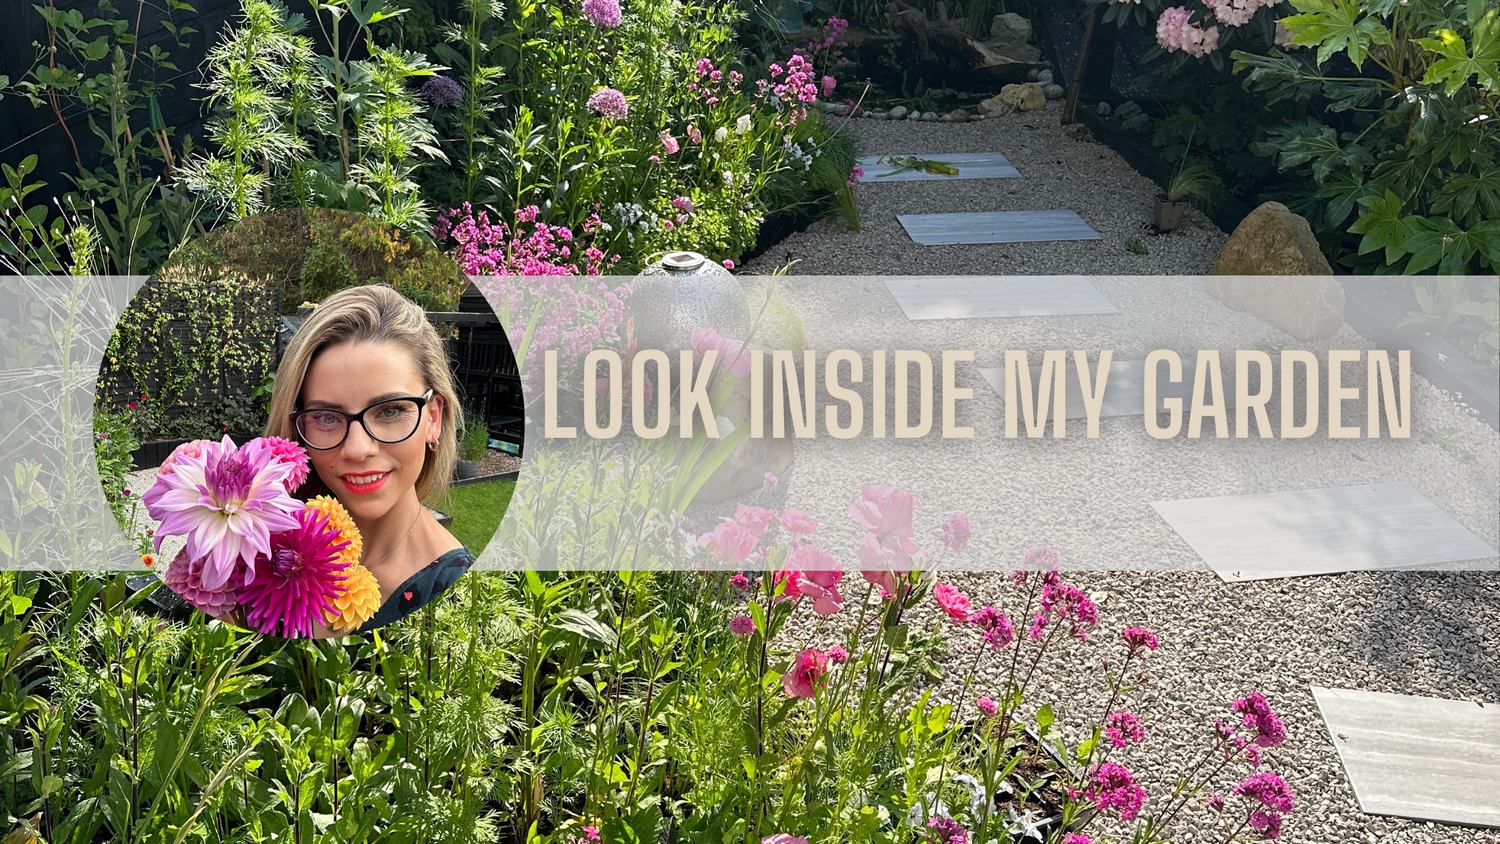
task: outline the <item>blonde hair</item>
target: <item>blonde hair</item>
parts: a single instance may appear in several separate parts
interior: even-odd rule
[[[435,449],[425,449],[425,462],[414,486],[419,500],[431,504],[441,499],[448,491],[457,458],[457,423],[460,407],[441,339],[421,307],[387,285],[371,285],[344,289],[325,298],[301,325],[286,350],[277,370],[265,435],[301,441],[288,416],[297,409],[305,376],[313,360],[326,349],[347,343],[393,344],[408,350],[422,379],[443,401],[441,432]],[[294,494],[304,499],[332,493],[314,470]]]

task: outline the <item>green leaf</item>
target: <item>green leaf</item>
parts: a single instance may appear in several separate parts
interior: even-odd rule
[[[1036,717],[1037,726],[1039,735],[1045,736],[1049,729],[1055,722],[1055,714],[1053,708],[1049,705],[1042,706],[1038,711]]]
[[[1346,52],[1356,68],[1361,67],[1372,45],[1390,44],[1390,33],[1376,15],[1361,16],[1362,11],[1358,0],[1292,0],[1292,5],[1302,13],[1281,19],[1281,24],[1294,33],[1291,43],[1300,46],[1317,47],[1317,62],[1322,65],[1338,52]]]
[[[1423,79],[1424,84],[1444,83],[1446,94],[1451,97],[1466,85],[1471,77],[1477,76],[1479,83],[1494,93],[1500,91],[1500,9],[1492,9],[1473,27],[1472,52],[1467,49],[1463,39],[1458,33],[1448,29],[1436,30],[1434,38],[1422,38],[1415,41],[1422,47],[1444,57],[1430,65]]]
[[[612,647],[616,642],[615,631],[602,623],[594,616],[576,609],[568,609],[559,613],[553,622],[556,627],[575,633],[587,639]]]
[[[32,601],[29,597],[17,594],[12,594],[9,596],[12,613],[18,616],[26,612],[32,606]]]
[[[1357,200],[1363,211],[1348,231],[1364,235],[1358,249],[1358,254],[1366,254],[1384,248],[1386,264],[1393,265],[1408,251],[1407,241],[1412,229],[1410,218],[1402,216],[1403,202],[1388,188],[1382,196],[1368,196]]]
[[[1500,173],[1491,167],[1472,172],[1458,173],[1449,177],[1432,203],[1431,210],[1438,214],[1446,214],[1460,220],[1468,221],[1475,218],[1500,219]]]
[[[1407,249],[1413,253],[1404,273],[1409,274],[1419,273],[1436,265],[1443,274],[1463,274],[1470,259],[1484,247],[1494,249],[1500,246],[1495,240],[1500,229],[1500,221],[1490,221],[1471,230],[1462,229],[1453,220],[1443,217],[1415,217],[1413,221],[1413,230],[1407,241]]]

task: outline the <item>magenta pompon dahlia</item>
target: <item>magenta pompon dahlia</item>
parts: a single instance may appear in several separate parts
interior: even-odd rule
[[[327,512],[310,507],[299,514],[296,527],[273,535],[269,554],[257,556],[255,580],[241,590],[240,599],[248,626],[268,635],[311,638],[314,624],[321,620],[343,590],[345,565],[338,555],[349,543],[342,540],[340,531],[329,524]]]
[[[227,434],[221,442],[204,444],[196,457],[189,452],[177,454],[172,473],[158,475],[156,483],[141,497],[151,518],[163,522],[153,538],[158,552],[165,536],[184,535],[189,559],[203,561],[202,585],[209,590],[220,590],[241,562],[245,563],[246,586],[253,581],[255,570],[250,564],[258,554],[269,554],[271,533],[298,527],[296,515],[306,507],[287,493],[285,482],[296,466],[282,461],[262,438],[237,448]]]

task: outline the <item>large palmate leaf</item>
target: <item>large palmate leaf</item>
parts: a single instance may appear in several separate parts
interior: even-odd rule
[[[1447,274],[1462,274],[1474,255],[1482,251],[1488,256],[1500,254],[1500,221],[1489,221],[1467,230],[1457,225],[1452,219],[1444,217],[1414,217],[1406,245],[1412,256],[1405,270],[1406,274],[1420,273],[1436,265],[1440,272]]]
[[[1445,181],[1431,207],[1433,213],[1444,214],[1466,222],[1476,222],[1480,219],[1500,220],[1500,173],[1492,168],[1478,168],[1473,172],[1457,173]]]
[[[1315,180],[1321,183],[1337,170],[1360,172],[1374,162],[1371,152],[1357,142],[1341,147],[1336,129],[1310,118],[1303,124],[1275,128],[1267,133],[1267,140],[1251,144],[1252,151],[1261,156],[1277,155],[1278,168],[1284,171],[1311,161]]]
[[[1385,249],[1385,260],[1388,265],[1394,265],[1408,250],[1407,242],[1413,228],[1409,217],[1403,216],[1403,201],[1390,190],[1386,190],[1383,196],[1369,196],[1359,199],[1358,203],[1363,209],[1358,220],[1350,226],[1349,232],[1363,235],[1358,252],[1364,254],[1380,249]]]
[[[1448,96],[1453,96],[1473,77],[1477,76],[1479,83],[1494,93],[1500,93],[1500,9],[1491,9],[1473,26],[1472,51],[1468,49],[1462,37],[1451,29],[1440,29],[1433,34],[1437,37],[1417,39],[1419,45],[1443,57],[1429,67],[1423,79],[1424,84],[1443,83]]]
[[[1281,24],[1294,33],[1291,44],[1317,48],[1317,61],[1321,65],[1338,52],[1346,52],[1356,69],[1362,65],[1372,46],[1390,43],[1390,33],[1375,15],[1364,15],[1358,0],[1292,0],[1292,5],[1301,13],[1280,20]]]
[[[1259,55],[1237,50],[1232,52],[1234,74],[1249,70],[1244,82],[1246,89],[1265,95],[1268,105],[1289,99],[1308,100],[1319,94],[1323,86],[1316,78],[1320,73],[1309,57],[1289,55],[1273,48],[1268,55]]]
[[[1343,173],[1319,186],[1316,194],[1318,198],[1326,200],[1323,210],[1323,222],[1330,228],[1341,228],[1355,209],[1360,199],[1367,196],[1379,195],[1382,191],[1377,185],[1365,182],[1361,173]]]

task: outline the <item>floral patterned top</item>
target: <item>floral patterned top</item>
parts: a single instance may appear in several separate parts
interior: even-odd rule
[[[462,546],[445,553],[422,569],[411,575],[368,621],[355,632],[362,634],[395,622],[418,610],[450,588],[471,566],[476,558],[467,548]]]

